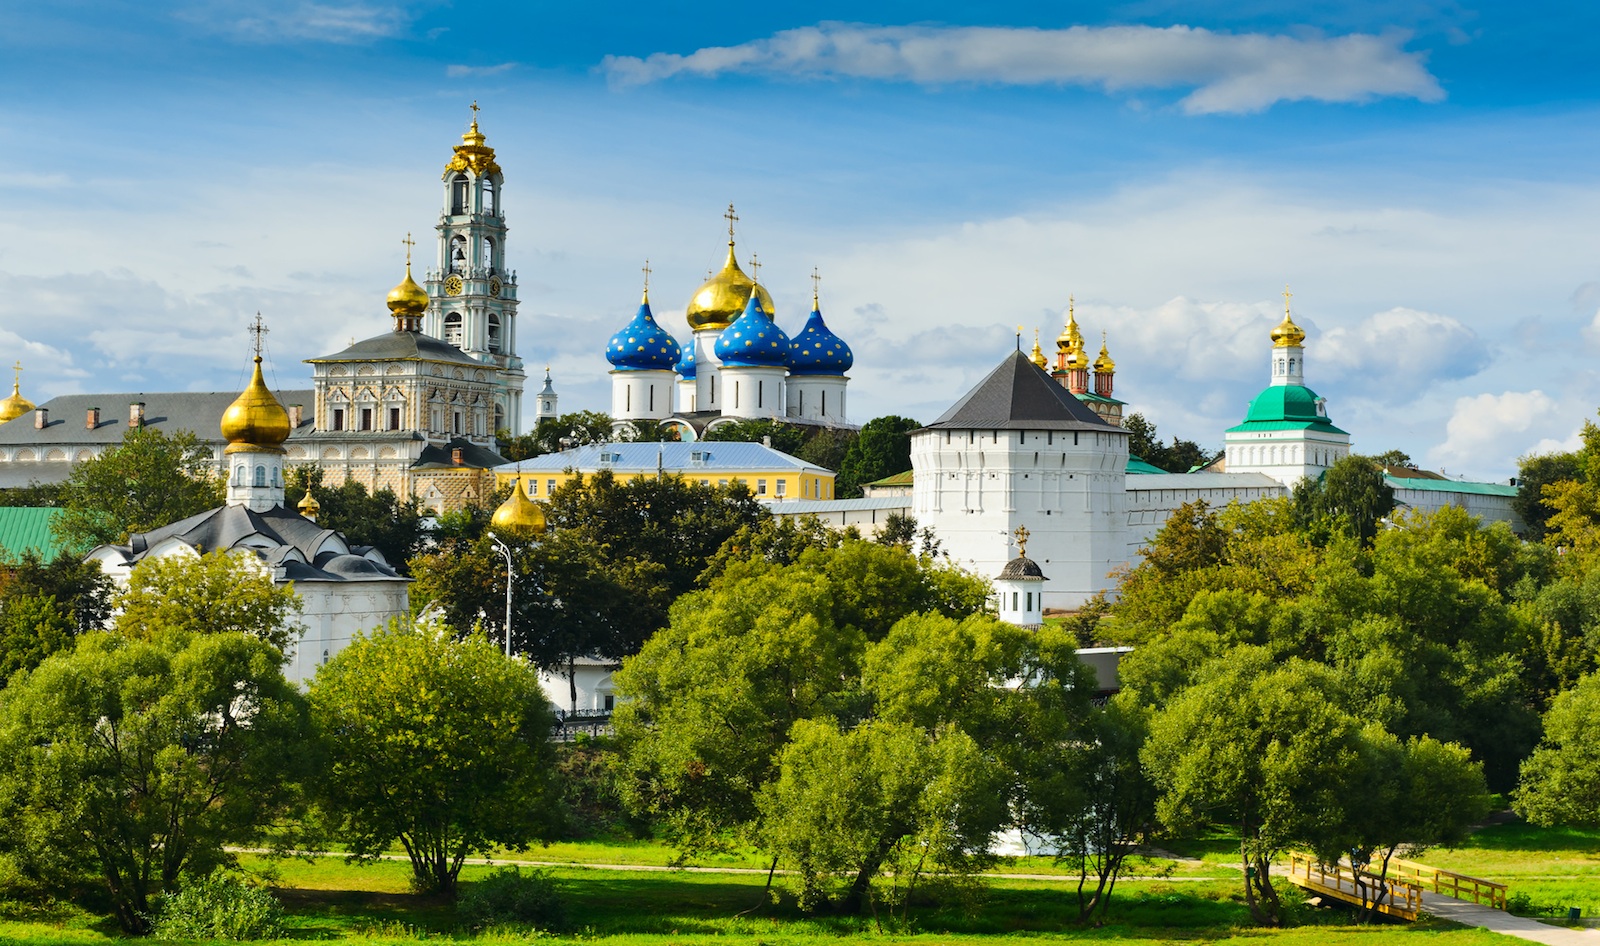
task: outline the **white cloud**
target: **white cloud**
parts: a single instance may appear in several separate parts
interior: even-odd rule
[[[1528,441],[1560,414],[1559,403],[1542,391],[1536,389],[1527,392],[1507,391],[1498,395],[1488,393],[1458,398],[1446,427],[1446,439],[1429,453],[1430,459],[1439,464],[1478,468],[1501,465],[1508,459],[1527,453]]]
[[[1316,342],[1317,362],[1351,374],[1382,378],[1387,397],[1411,394],[1435,382],[1471,377],[1490,363],[1488,348],[1471,328],[1449,316],[1402,307],[1372,315],[1352,326],[1331,328]]]
[[[179,16],[204,28],[250,42],[312,41],[339,44],[357,44],[398,35],[410,21],[411,15],[401,6],[358,2],[324,3],[303,1],[296,3],[268,3],[210,2],[182,11]]]
[[[638,85],[684,74],[708,77],[731,72],[891,80],[933,85],[958,82],[1094,86],[1113,92],[1136,89],[1193,89],[1179,104],[1190,114],[1256,112],[1283,101],[1362,102],[1389,95],[1438,102],[1445,93],[1424,64],[1425,54],[1403,50],[1407,33],[1296,36],[1224,33],[1184,26],[1073,27],[1065,29],[899,26],[824,23],[729,47],[707,47],[685,55],[661,52],[642,57],[607,55],[600,67],[617,86]]]
[[[476,66],[455,64],[447,66],[446,75],[450,78],[464,78],[489,76],[504,73],[516,67],[518,64],[514,62],[506,62],[495,65],[485,66]]]

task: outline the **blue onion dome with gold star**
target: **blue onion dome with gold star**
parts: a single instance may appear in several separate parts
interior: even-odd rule
[[[813,308],[803,328],[791,341],[788,365],[792,375],[842,375],[853,366],[853,354],[848,345],[827,327],[821,314],[818,301],[814,294]]]
[[[607,359],[617,370],[628,371],[655,370],[673,370],[681,355],[680,347],[674,338],[654,321],[646,290],[635,317],[620,331],[611,337],[606,352]]]
[[[724,365],[761,367],[766,366],[786,366],[790,355],[790,339],[764,310],[759,295],[752,294],[746,304],[743,314],[721,333],[713,349]]]
[[[696,378],[697,368],[694,352],[694,346],[690,344],[681,347],[681,356],[675,369],[680,378],[687,380],[692,380]]]

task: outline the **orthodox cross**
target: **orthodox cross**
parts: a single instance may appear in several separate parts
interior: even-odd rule
[[[406,258],[407,266],[409,267],[411,260],[411,249],[415,244],[411,237],[410,231],[408,232],[405,239],[401,241],[407,248],[406,252],[407,254]]]
[[[815,266],[811,277],[813,284],[814,303],[817,298],[819,293],[820,279],[820,275],[818,270]]]
[[[734,237],[734,225],[739,219],[735,212],[734,205],[730,203],[727,211],[723,216],[728,222],[729,239],[731,244]]]
[[[646,294],[648,293],[649,283],[649,278],[652,271],[649,265],[649,262],[647,258],[642,268],[642,272],[644,277],[644,290]]]
[[[20,375],[23,368],[19,360],[14,363],[14,385],[19,386],[20,384]]]
[[[752,254],[750,261],[750,265],[752,270],[751,277],[753,282],[758,281],[760,264],[759,259],[757,254]]]
[[[474,100],[469,107],[473,113],[473,124],[476,125],[477,121],[478,113],[480,109],[475,100]]]
[[[270,330],[265,327],[259,310],[248,330],[253,337],[253,344],[255,356],[259,359],[264,346],[264,337]]]
[[[1286,284],[1283,294],[1285,305],[1285,316],[1290,317],[1290,299],[1292,294],[1289,290],[1289,286]]]
[[[1018,557],[1025,557],[1025,553],[1026,543],[1030,535],[1030,531],[1025,526],[1019,525],[1014,532],[1018,547]]]

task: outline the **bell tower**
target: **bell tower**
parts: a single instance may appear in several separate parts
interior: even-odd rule
[[[522,433],[523,363],[516,353],[517,274],[505,266],[506,226],[502,203],[503,174],[477,123],[478,107],[474,101],[472,123],[443,172],[444,200],[437,229],[439,236],[437,268],[429,271],[425,279],[429,302],[424,324],[425,333],[450,343],[474,359],[499,372],[492,427]]]

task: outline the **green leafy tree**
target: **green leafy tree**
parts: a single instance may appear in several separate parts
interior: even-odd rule
[[[1129,453],[1169,472],[1183,473],[1209,462],[1212,456],[1195,442],[1174,437],[1170,445],[1164,444],[1158,435],[1156,426],[1137,412],[1123,418],[1122,427],[1130,433]]]
[[[1157,813],[1163,823],[1174,830],[1187,830],[1215,823],[1230,823],[1240,834],[1245,899],[1255,920],[1266,925],[1281,924],[1281,904],[1268,872],[1272,863],[1288,846],[1302,844],[1332,857],[1347,839],[1345,805],[1359,796],[1364,770],[1359,721],[1344,709],[1340,681],[1328,668],[1295,658],[1278,665],[1263,648],[1239,647],[1204,667],[1201,678],[1155,715],[1142,757],[1160,791]]]
[[[1409,455],[1399,449],[1391,449],[1371,457],[1372,462],[1380,469],[1414,469],[1414,462]]]
[[[266,641],[280,652],[286,652],[299,633],[294,623],[302,605],[291,585],[276,586],[269,571],[252,553],[220,550],[198,556],[174,555],[142,560],[131,570],[127,586],[113,601],[117,611],[113,628],[126,636],[147,639],[174,632],[189,634],[240,633]]]
[[[351,546],[371,546],[383,554],[388,563],[403,574],[409,574],[409,561],[426,542],[423,525],[424,515],[420,500],[414,497],[403,500],[387,487],[369,493],[365,485],[350,479],[335,487],[324,486],[324,470],[316,465],[301,465],[290,469],[287,474],[286,500],[293,506],[308,489],[320,506],[316,519],[321,526],[342,533]]]
[[[816,465],[830,471],[840,471],[847,454],[859,437],[858,432],[847,428],[822,427],[813,429],[810,436],[794,455],[799,459]]]
[[[48,564],[31,551],[12,564],[0,565],[0,682],[21,669],[31,669],[51,653],[67,648],[80,633],[103,626],[110,614],[110,582],[98,564],[63,555]]]
[[[1578,455],[1573,453],[1556,453],[1524,457],[1520,460],[1517,482],[1517,493],[1511,503],[1513,511],[1521,518],[1527,528],[1526,537],[1532,541],[1544,540],[1547,530],[1546,523],[1551,511],[1545,500],[1545,487],[1558,483],[1580,481],[1584,474]]]
[[[1594,736],[1600,729],[1600,674],[1590,674],[1555,700],[1544,719],[1544,740],[1522,765],[1520,785],[1515,794],[1514,806],[1518,813],[1538,825],[1600,826],[1600,744]]]
[[[708,442],[736,442],[759,443],[769,441],[772,448],[794,456],[804,445],[810,432],[815,429],[771,419],[747,419],[720,423],[707,430],[701,439]]]
[[[397,841],[407,852],[417,890],[454,896],[463,860],[501,846],[517,851],[554,831],[561,794],[553,779],[554,750],[548,736],[555,720],[532,665],[505,657],[499,648],[479,636],[457,641],[446,628],[423,626],[412,632],[395,627],[355,641],[320,669],[309,690],[313,719],[321,735],[328,766],[315,785],[321,805],[335,822],[335,831],[356,858],[375,859]]]
[[[120,926],[129,933],[148,933],[155,895],[175,889],[184,875],[204,875],[232,858],[223,845],[261,843],[264,832],[291,802],[291,791],[308,757],[305,701],[280,673],[281,654],[267,643],[238,634],[165,635],[148,642],[97,632],[84,637],[73,651],[56,653],[0,691],[0,836],[34,871],[61,879],[87,868],[104,884]]]
[[[99,545],[123,542],[132,534],[150,531],[221,505],[224,489],[212,451],[189,431],[180,431],[170,436],[155,428],[142,427],[129,430],[122,443],[97,457],[75,465],[61,492],[62,513],[51,526],[61,544],[80,552]]]
[[[55,507],[62,505],[62,483],[44,483],[34,481],[25,486],[0,489],[0,507]]]
[[[502,456],[514,461],[556,452],[578,446],[612,442],[615,438],[615,425],[612,417],[604,412],[580,411],[540,420],[532,432],[516,437],[508,436],[508,431],[497,432],[497,450]],[[641,437],[636,439],[654,439]]]
[[[840,499],[859,498],[865,484],[911,469],[910,448],[910,434],[922,426],[916,421],[902,416],[888,415],[870,420],[862,427],[856,440],[849,448],[837,469],[835,496]]]
[[[1352,455],[1339,460],[1318,479],[1306,479],[1296,486],[1294,496],[1298,516],[1303,528],[1309,528],[1319,517],[1342,524],[1344,529],[1365,543],[1372,543],[1381,523],[1395,508],[1393,491],[1384,480],[1382,469],[1370,458]]]

